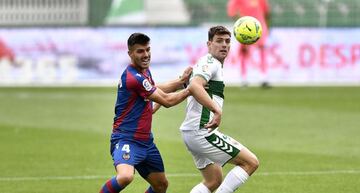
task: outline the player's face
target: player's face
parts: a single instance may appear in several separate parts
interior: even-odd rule
[[[207,46],[208,44],[208,49],[210,54],[221,62],[223,63],[229,52],[230,48],[230,43],[231,37],[227,34],[223,34],[219,35],[215,35],[212,40],[213,41],[208,41]]]
[[[141,70],[143,70],[149,68],[151,56],[150,48],[150,44],[143,45],[139,44],[134,44],[136,45],[132,46],[128,53],[131,59],[132,64],[136,66],[135,67]]]

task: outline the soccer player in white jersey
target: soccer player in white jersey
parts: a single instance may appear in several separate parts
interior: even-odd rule
[[[224,101],[223,64],[229,52],[230,47],[231,33],[223,26],[210,27],[208,34],[208,52],[204,57],[200,58],[193,68],[193,74],[189,84],[188,88],[192,96],[189,96],[187,100],[186,115],[185,119],[180,128],[184,142],[193,157],[196,166],[200,171],[203,177],[203,181],[194,187],[190,193],[210,193],[216,191],[216,193],[232,193],[246,181],[255,171],[259,167],[259,162],[256,156],[246,147],[230,137],[222,133],[217,129],[221,121],[223,101]],[[222,176],[222,168],[227,162],[236,166],[226,175],[223,181]]]

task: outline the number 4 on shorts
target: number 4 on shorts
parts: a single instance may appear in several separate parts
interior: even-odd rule
[[[124,152],[128,153],[130,152],[130,148],[129,144],[124,144],[122,148],[122,151],[126,151]]]

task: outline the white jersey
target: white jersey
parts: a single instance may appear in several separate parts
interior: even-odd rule
[[[223,91],[224,93],[223,72],[223,64],[211,55],[211,54],[207,54],[199,59],[195,66],[193,67],[193,71],[192,76],[190,82],[194,76],[202,76],[208,83],[205,88],[207,92],[214,102],[219,105],[221,109],[223,105],[224,96]],[[213,113],[196,101],[195,97],[189,96],[187,99],[186,116],[179,130],[197,130],[201,128],[204,128],[204,124],[208,123],[212,119]]]

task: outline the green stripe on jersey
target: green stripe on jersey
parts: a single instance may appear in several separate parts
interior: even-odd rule
[[[224,85],[223,81],[218,81],[210,80],[206,86],[207,87],[206,90],[208,94],[212,99],[214,95],[218,96],[224,99],[224,93],[223,95],[225,85]],[[209,122],[210,118],[210,110],[207,108],[203,106],[202,105],[202,110],[200,122],[200,128],[203,128],[205,124]]]
[[[224,85],[223,81],[218,81],[210,80],[208,83],[208,88],[206,89],[208,93],[210,93],[214,95],[216,95],[224,99],[224,91],[225,83]]]
[[[234,146],[227,142],[223,139],[214,133],[207,137],[205,137],[206,140],[214,146],[226,153],[229,154],[232,158],[236,156],[241,151]]]
[[[200,128],[204,128],[204,125],[209,122],[210,116],[210,110],[207,108],[203,106],[202,105],[202,110],[200,122]],[[208,93],[210,97],[211,98],[212,98],[212,94],[208,92],[210,91],[206,90]]]

